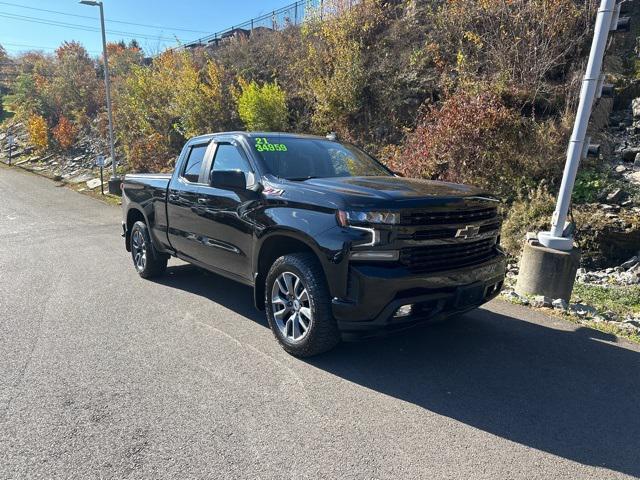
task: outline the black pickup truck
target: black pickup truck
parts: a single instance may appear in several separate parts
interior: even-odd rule
[[[138,274],[146,279],[163,273],[171,255],[254,288],[255,307],[265,310],[272,331],[285,350],[296,356],[309,356],[331,349],[344,337],[366,336],[405,328],[422,322],[438,320],[473,309],[499,294],[505,274],[505,257],[499,245],[500,220],[496,198],[475,188],[457,184],[401,178],[355,146],[328,138],[295,134],[231,132],[199,136],[188,141],[177,160],[174,174],[129,174],[123,181],[123,234]]]

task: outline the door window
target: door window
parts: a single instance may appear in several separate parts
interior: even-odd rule
[[[208,144],[203,144],[191,147],[189,154],[182,176],[186,180],[193,183],[197,183],[199,180],[200,173],[206,150],[207,150]]]
[[[212,171],[223,171],[236,170],[244,172],[249,172],[250,170],[247,162],[237,148],[230,144],[220,143],[222,144],[218,144],[214,159]]]

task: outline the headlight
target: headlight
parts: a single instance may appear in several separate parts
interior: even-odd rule
[[[343,211],[339,210],[336,215],[338,222],[341,226],[346,226],[356,224],[384,224],[391,225],[400,223],[400,214],[395,212],[381,211]]]

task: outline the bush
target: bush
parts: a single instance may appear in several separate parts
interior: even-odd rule
[[[559,89],[562,97],[567,87],[566,79],[575,65],[570,61],[582,54],[581,49],[590,41],[589,26],[597,4],[593,1],[579,2],[572,0],[517,0],[505,1],[483,0],[453,0],[442,3],[434,10],[432,20],[434,27],[430,37],[433,44],[437,46],[437,57],[443,60],[445,77],[454,79],[458,86],[481,79],[492,83],[498,89],[504,88],[511,89],[520,97],[519,106],[539,104],[544,109],[550,106],[556,111],[563,105],[548,105],[548,100],[554,97],[554,90]]]
[[[456,182],[475,184],[482,187],[499,187],[504,178],[514,173],[519,175],[516,163],[517,159],[513,154],[516,147],[519,118],[517,114],[504,106],[498,97],[487,93],[475,96],[461,92],[447,99],[440,107],[432,106],[426,110],[416,129],[407,138],[400,156],[391,160],[391,167],[407,176],[446,180]]]
[[[129,164],[133,171],[138,172],[156,172],[169,171],[173,166],[175,158],[161,135],[156,132],[146,137],[141,138],[135,141],[127,150]]]
[[[532,231],[537,232],[549,228],[551,219],[555,206],[555,197],[549,193],[545,185],[543,184],[525,196],[523,196],[512,204],[510,208],[502,229],[501,242],[508,254],[514,257],[518,257],[522,249],[525,236],[528,231]]]
[[[315,11],[316,18],[311,19],[303,26],[302,33],[306,48],[306,54],[298,63],[307,97],[313,108],[312,123],[316,132],[321,133],[336,131],[346,138],[352,137],[350,131],[365,102],[366,73],[364,67],[364,55],[369,35],[380,22],[380,5],[378,1],[369,1],[352,7],[344,0],[328,0],[323,2],[322,12]]]
[[[238,113],[245,126],[249,130],[282,131],[287,129],[288,114],[285,97],[285,94],[276,83],[266,83],[260,87],[255,81],[249,83],[241,79],[240,82],[242,92],[237,96],[237,101]]]
[[[48,125],[44,117],[34,114],[28,118],[27,128],[31,143],[35,146],[36,150],[41,153],[47,150],[49,143]]]
[[[56,126],[52,130],[52,134],[54,139],[62,150],[68,150],[75,142],[77,138],[78,130],[64,115],[61,115]]]

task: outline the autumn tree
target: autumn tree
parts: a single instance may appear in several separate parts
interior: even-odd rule
[[[230,124],[230,90],[231,82],[224,68],[210,59],[205,60],[204,65],[200,67],[190,53],[184,52],[180,56],[175,84],[174,101],[174,109],[175,115],[178,119],[176,126],[180,134],[187,138],[205,133],[222,130]]]
[[[266,83],[261,86],[254,81],[250,82],[240,79],[240,85],[241,91],[236,97],[239,116],[248,130],[283,131],[287,129],[288,118],[288,114],[285,95],[284,91],[279,87],[277,83]]]
[[[99,85],[95,64],[83,46],[76,42],[64,42],[55,52],[55,59],[53,71],[50,81],[46,87],[46,91],[58,114],[64,114],[69,115],[73,112],[81,112],[91,116],[95,115],[98,109],[96,98]]]
[[[62,150],[68,150],[75,143],[78,132],[78,128],[70,122],[68,118],[63,115],[61,115],[56,126],[52,130],[52,136]]]
[[[29,118],[27,124],[27,129],[31,143],[35,146],[36,150],[41,153],[47,150],[49,143],[49,137],[48,126],[45,118],[36,114],[32,114]]]
[[[332,0],[324,2],[322,12],[316,12],[316,16],[303,26],[302,32],[306,45],[306,53],[299,66],[313,104],[313,127],[319,133],[335,130],[346,134],[353,119],[361,109],[366,78],[363,63],[363,54],[366,35],[378,23],[379,7],[376,1],[347,8],[347,3],[341,0]]]

